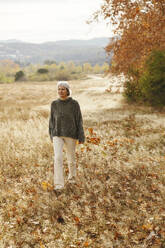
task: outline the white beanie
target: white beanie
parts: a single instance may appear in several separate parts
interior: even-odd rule
[[[71,94],[71,92],[69,84],[67,81],[60,81],[57,83],[57,87],[62,86],[68,89],[69,93],[70,96]]]

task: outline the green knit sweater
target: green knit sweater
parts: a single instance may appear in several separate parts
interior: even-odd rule
[[[83,123],[82,116],[79,104],[78,102],[70,97],[65,100],[58,99],[52,102],[51,105],[51,109],[49,121],[49,134],[52,141],[53,137],[53,136],[57,136],[70,137],[74,139],[78,139],[79,141],[83,143],[85,141],[85,137],[83,127]]]

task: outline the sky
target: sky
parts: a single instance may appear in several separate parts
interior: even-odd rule
[[[87,24],[86,22],[96,10],[98,10],[103,0],[0,0],[0,40],[16,39],[27,42],[40,43],[51,41],[74,39],[89,39],[99,37],[112,37],[113,35],[111,27],[107,25],[104,21],[97,23]]]

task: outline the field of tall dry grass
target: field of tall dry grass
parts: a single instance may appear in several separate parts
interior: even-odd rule
[[[77,153],[76,151],[78,176],[76,185],[67,185],[63,193],[57,197],[53,192],[53,148],[48,135],[48,123],[50,103],[57,97],[56,90],[56,82],[32,83],[19,83],[0,85],[0,187],[1,191],[0,198],[0,248],[69,248],[73,247],[110,248],[165,248],[165,112],[146,107],[129,105],[125,103],[121,94],[114,94],[104,91],[107,84],[107,78],[91,78],[84,81],[71,81],[73,97],[79,101],[83,113],[86,141],[84,145],[77,145]],[[66,177],[68,172],[66,159],[64,155],[64,171]]]

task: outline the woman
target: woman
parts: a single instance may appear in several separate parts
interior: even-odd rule
[[[78,139],[79,143],[84,143],[85,139],[83,127],[83,123],[81,111],[78,102],[70,97],[70,87],[67,81],[60,81],[57,86],[58,88],[58,92],[59,98],[51,103],[51,109],[49,123],[49,131],[50,137],[53,142],[55,159],[54,157],[54,190],[60,190],[64,188],[63,164],[63,146],[66,146],[68,164],[69,166],[69,173],[68,180],[72,182],[75,180],[76,176],[75,150],[76,146],[76,142]]]

